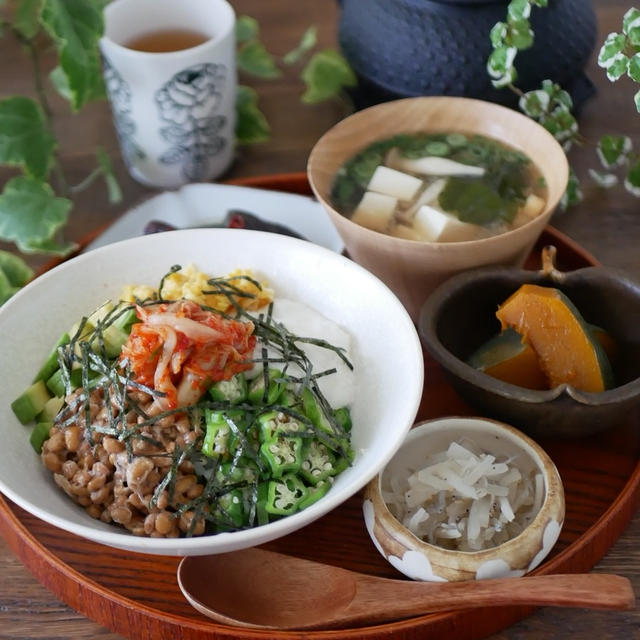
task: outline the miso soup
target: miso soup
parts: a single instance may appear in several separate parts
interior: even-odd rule
[[[407,239],[431,242],[450,242],[472,240],[499,234],[527,223],[544,211],[546,200],[546,186],[539,170],[525,154],[498,141],[481,135],[465,135],[461,133],[417,134],[398,135],[372,144],[352,157],[339,169],[332,185],[331,200],[335,209],[356,223],[376,231]]]

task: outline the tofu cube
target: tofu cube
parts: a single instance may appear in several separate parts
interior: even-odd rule
[[[423,185],[423,181],[416,177],[380,164],[374,172],[367,188],[370,191],[394,197],[399,200],[407,202],[413,199]]]
[[[462,222],[456,217],[439,209],[424,204],[417,212],[414,221],[414,227],[419,234],[426,240],[433,242],[457,242],[477,239],[483,235],[480,228],[476,225]]]
[[[398,202],[397,198],[388,195],[366,191],[350,219],[355,223],[375,231],[384,232],[388,229]]]
[[[544,208],[545,204],[545,200],[542,198],[534,194],[530,194],[526,199],[524,204],[518,211],[513,221],[512,226],[516,228],[527,223],[540,214]]]

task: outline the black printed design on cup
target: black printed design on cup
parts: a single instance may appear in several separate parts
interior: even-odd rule
[[[146,155],[133,140],[136,132],[136,125],[131,115],[131,91],[129,85],[112,65],[106,56],[103,56],[104,77],[106,89],[108,94],[116,130],[120,143],[124,160],[129,167],[134,166],[136,161],[144,159]]]
[[[227,117],[216,113],[222,102],[224,87],[226,83],[226,66],[219,64],[205,63],[192,66],[176,74],[156,92],[155,99],[161,120],[167,123],[159,132],[162,138],[172,145],[160,156],[159,161],[164,164],[182,164],[181,172],[188,181],[197,181],[207,177],[209,161],[226,147],[227,141],[220,133],[227,122]]]

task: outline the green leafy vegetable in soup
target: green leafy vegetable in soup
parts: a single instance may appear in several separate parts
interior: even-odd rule
[[[467,135],[457,132],[432,134],[400,134],[372,144],[349,159],[338,172],[332,185],[331,200],[336,209],[355,222],[373,230],[412,240],[435,242],[446,242],[470,240],[498,234],[527,223],[541,213],[545,204],[545,186],[543,177],[526,155],[495,140],[479,135]]]

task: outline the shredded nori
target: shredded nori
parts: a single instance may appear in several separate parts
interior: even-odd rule
[[[188,415],[191,429],[198,435],[187,447],[175,449],[171,454],[159,453],[144,454],[149,457],[172,456],[172,465],[153,492],[150,508],[156,505],[161,494],[167,489],[175,518],[188,511],[193,511],[190,536],[199,518],[203,517],[211,531],[230,531],[239,529],[219,499],[235,489],[249,490],[251,504],[248,524],[239,528],[250,528],[257,524],[258,483],[266,470],[250,429],[258,429],[257,417],[268,410],[287,414],[303,426],[303,431],[282,435],[317,439],[345,458],[350,459],[349,435],[335,418],[332,409],[317,384],[317,379],[336,373],[335,368],[317,372],[299,344],[309,343],[332,351],[352,370],[353,366],[343,350],[320,339],[297,336],[272,318],[273,302],[269,305],[267,312],[254,315],[245,310],[237,300],[256,297],[235,284],[239,279],[251,282],[260,291],[262,287],[258,281],[244,274],[227,278],[213,278],[207,282],[211,289],[202,293],[224,295],[235,310],[234,319],[253,322],[254,334],[262,345],[260,356],[254,361],[262,363],[265,386],[265,393],[261,407],[246,403],[234,405],[203,399],[191,406],[164,411],[152,416],[145,412],[130,392],[141,391],[153,398],[166,395],[134,380],[127,359],[107,358],[103,332],[134,306],[118,304],[91,328],[87,326],[88,318],[83,318],[69,343],[58,349],[58,360],[67,396],[72,392],[70,373],[72,369],[82,367],[82,384],[77,396],[69,403],[65,403],[54,422],[60,429],[76,424],[80,411],[84,418],[86,436],[90,444],[94,446],[94,432],[114,437],[124,444],[129,460],[134,459],[133,442],[138,440],[160,447],[161,443],[140,431],[172,415]],[[237,440],[237,448],[226,475],[222,474],[219,459],[206,456],[200,451],[205,432],[203,414],[206,409],[218,411],[243,410],[250,427],[243,429],[226,414],[226,419]],[[266,393],[269,385],[269,367],[282,364],[282,375],[275,381],[297,387],[298,395],[308,388],[327,416],[332,433],[319,429],[299,409],[279,404],[268,405]],[[200,482],[204,481],[204,491],[197,498],[178,504],[173,503],[175,485],[180,464],[186,460],[191,463]],[[90,409],[90,393],[101,389],[108,418],[108,425],[93,424]],[[256,467],[254,476],[230,483],[229,478],[237,471],[243,457]],[[161,278],[158,297],[146,300],[136,300],[136,304],[147,306],[171,301],[162,299],[162,290],[167,277],[181,269],[181,265],[175,265]],[[303,372],[302,377],[287,374],[290,364],[296,364]],[[126,415],[133,410],[139,417],[135,424],[125,424]],[[203,305],[204,309],[228,318],[224,313]],[[269,358],[267,347],[279,354]]]

